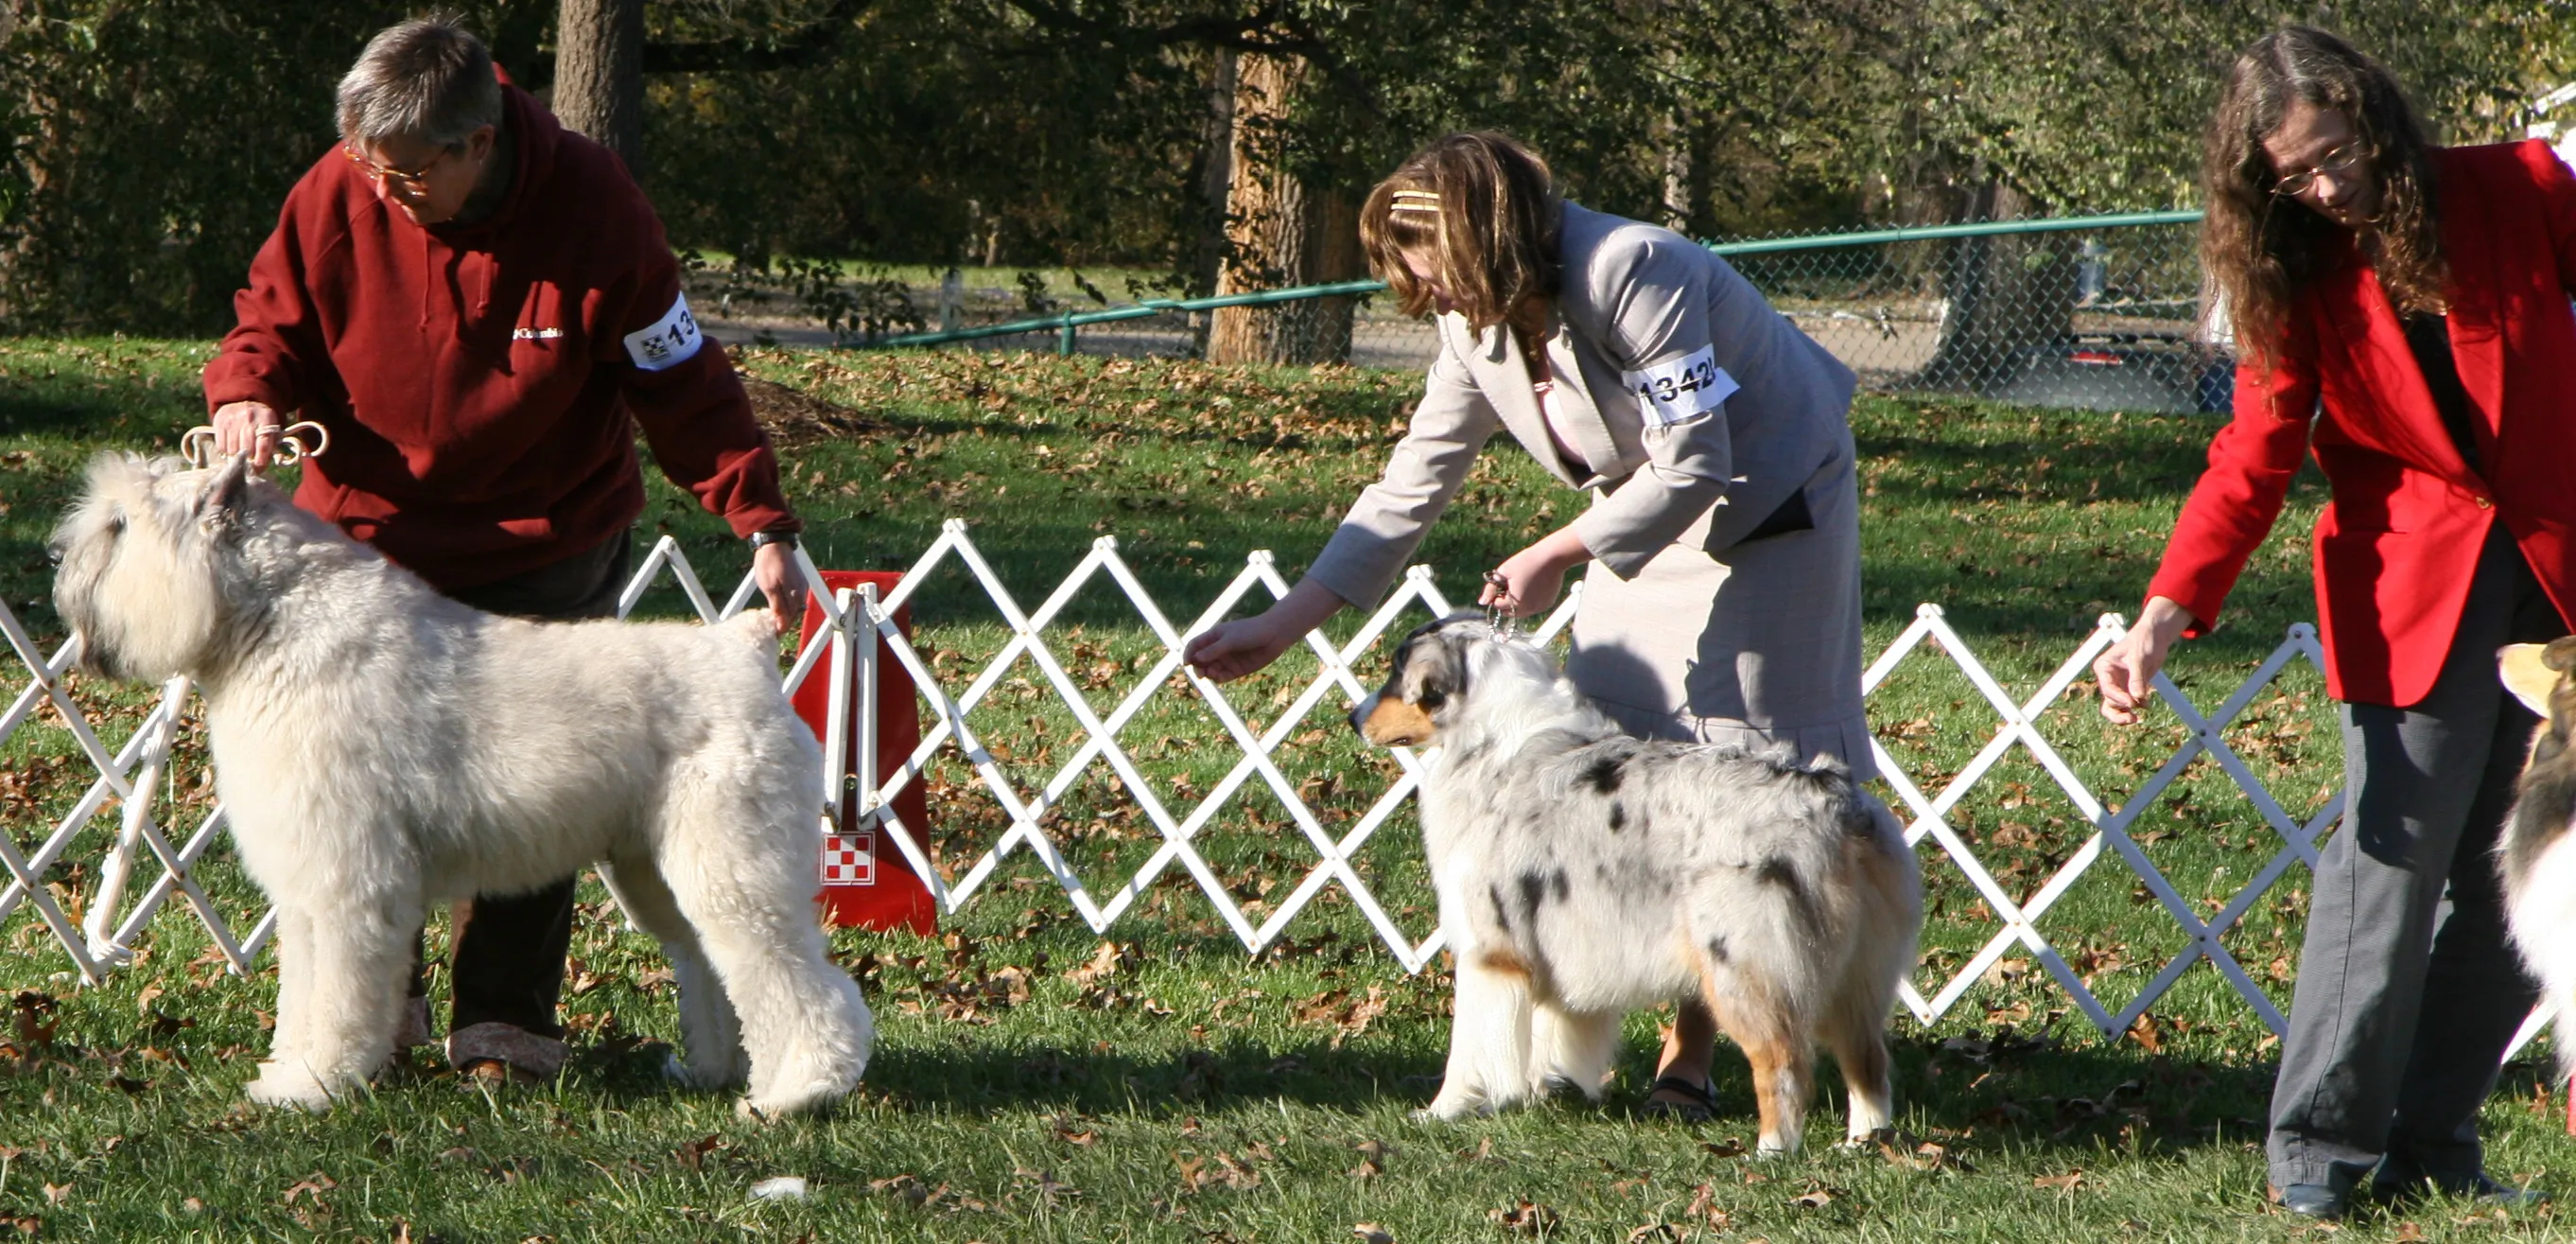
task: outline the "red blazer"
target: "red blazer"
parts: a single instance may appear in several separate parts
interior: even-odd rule
[[[2315,577],[2329,691],[2340,700],[2394,706],[2412,705],[2427,696],[2453,641],[2478,557],[2493,522],[2502,519],[2563,618],[2576,602],[2576,314],[2576,177],[2543,142],[2438,151],[2438,208],[2448,267],[2449,330],[2459,375],[2475,409],[2473,431],[2487,478],[2471,474],[2446,431],[2392,306],[2356,250],[2297,298],[2277,365],[2268,373],[2248,363],[2238,371],[2234,419],[2214,438],[2206,470],[2186,503],[2149,593],[2172,598],[2192,613],[2195,635],[2215,621],[2224,597],[2277,518],[2292,476],[2311,447],[2333,493],[2315,529]]]

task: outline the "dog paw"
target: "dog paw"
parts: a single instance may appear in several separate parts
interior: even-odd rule
[[[747,1070],[740,1059],[728,1059],[720,1063],[694,1062],[673,1051],[666,1059],[663,1070],[665,1080],[679,1087],[693,1091],[712,1092],[737,1087],[744,1082]]]
[[[1493,1116],[1496,1112],[1494,1104],[1482,1098],[1462,1098],[1455,1099],[1436,1099],[1427,1106],[1412,1112],[1411,1117],[1417,1121],[1453,1122],[1465,1119]]]
[[[320,1080],[301,1068],[290,1068],[273,1064],[264,1068],[261,1074],[245,1085],[244,1094],[252,1102],[265,1107],[298,1109],[313,1113],[326,1113],[333,1104],[332,1094]]]
[[[767,1121],[789,1116],[819,1113],[827,1110],[837,1103],[845,1090],[829,1085],[816,1085],[799,1092],[780,1093],[775,1092],[757,1097],[746,1097],[737,1102],[737,1115],[750,1120]]]

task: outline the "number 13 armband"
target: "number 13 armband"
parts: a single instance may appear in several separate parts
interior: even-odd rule
[[[1721,407],[1724,401],[1741,386],[1716,364],[1713,346],[1705,346],[1684,357],[1622,373],[1627,388],[1637,397],[1645,425],[1650,428],[1667,427],[1693,420]]]

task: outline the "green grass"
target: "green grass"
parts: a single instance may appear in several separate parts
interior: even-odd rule
[[[320,1120],[239,1108],[274,982],[222,975],[186,914],[164,913],[136,966],[89,990],[23,908],[1,927],[0,987],[18,995],[0,1039],[0,1218],[57,1238],[678,1239],[1338,1240],[1373,1222],[1397,1239],[2269,1239],[2305,1233],[2263,1209],[2259,1140],[2273,1044],[2205,964],[2154,1006],[2145,1043],[2103,1041],[2018,951],[1929,1030],[1902,1020],[1895,1039],[1905,1146],[1754,1162],[1747,1073],[1730,1052],[1716,1066],[1727,1116],[1695,1132],[1633,1116],[1653,1056],[1654,1016],[1634,1016],[1609,1106],[1554,1105],[1463,1126],[1413,1124],[1446,1047],[1444,975],[1405,976],[1340,892],[1328,889],[1270,952],[1248,957],[1177,868],[1112,933],[1111,971],[1088,975],[1101,945],[1024,852],[996,874],[940,940],[845,933],[835,943],[878,1007],[881,1039],[865,1093],[831,1119],[746,1124],[726,1100],[668,1092],[656,1072],[675,1021],[657,955],[586,891],[566,1009],[580,1037],[572,1067],[548,1089],[487,1096],[426,1061]],[[1200,612],[1257,547],[1300,565],[1397,437],[1415,378],[1344,370],[1268,371],[1020,355],[752,353],[748,368],[850,407],[866,432],[787,443],[782,457],[822,565],[902,568],[957,516],[1026,609],[1105,533],[1177,624]],[[1868,399],[1854,413],[1864,465],[1868,650],[1874,655],[1931,600],[2015,697],[2028,696],[2108,610],[2130,611],[2214,425],[2207,420],[2040,412],[1940,399]],[[43,539],[95,449],[166,447],[198,416],[199,342],[0,342],[0,599],[51,645]],[[2303,477],[2280,535],[2256,557],[2219,632],[2185,649],[2173,674],[2212,707],[2309,611],[2304,533],[2322,486]],[[2145,849],[2194,902],[2229,896],[2278,846],[2205,760],[2137,825]],[[2116,859],[2100,862],[2041,925],[2116,1010],[2184,943]],[[1469,597],[1477,573],[1572,512],[1525,457],[1499,445],[1422,553],[1453,600]],[[2013,893],[2028,895],[2083,841],[2082,816],[2017,752],[1952,817]],[[1966,681],[1925,651],[1872,699],[1873,724],[1909,775],[1933,791],[1982,747],[1995,722]],[[2340,776],[2322,681],[2305,670],[2283,680],[2226,736],[2295,816],[2311,811]],[[1313,856],[1257,786],[1198,841],[1238,903],[1275,902]],[[2126,732],[2103,725],[2078,686],[2040,724],[2094,791],[2124,799],[2184,737],[2169,714]],[[1103,712],[1159,650],[1105,582],[1081,593],[1048,640]],[[1292,730],[1281,764],[1336,833],[1356,819],[1393,769],[1349,740],[1332,701]],[[1158,841],[1126,796],[1095,776],[1076,786],[1046,826],[1102,898]],[[2564,1191],[2575,1154],[2525,1062],[2511,1067],[2485,1118],[2494,1170]],[[970,716],[1025,791],[1065,759],[1070,719],[1025,664]],[[1154,791],[1185,810],[1227,767],[1206,714],[1167,697],[1122,735]],[[79,791],[60,731],[34,722],[0,753],[0,818],[22,846],[37,841]],[[954,689],[1006,639],[977,587],[953,566],[919,599],[919,645]],[[1928,854],[1927,994],[1992,934],[1994,919],[1946,861]],[[2297,869],[2226,943],[2286,1006],[2304,907]],[[1414,937],[1432,926],[1412,822],[1398,817],[1359,857],[1378,895]],[[2353,1224],[2356,1238],[2553,1238],[2547,1213],[2500,1221],[2448,1203]],[[657,478],[642,535],[674,535],[720,595],[745,561],[714,521]],[[962,869],[1006,826],[946,763],[930,775],[942,865]],[[1267,726],[1313,670],[1296,655],[1231,695]],[[79,687],[112,743],[148,706],[137,688]],[[77,904],[101,845],[93,830],[46,879]],[[205,874],[227,911],[247,916],[259,899],[220,859]],[[753,1202],[750,1185],[786,1173],[813,1181],[804,1201]],[[645,610],[680,610],[667,587]]]

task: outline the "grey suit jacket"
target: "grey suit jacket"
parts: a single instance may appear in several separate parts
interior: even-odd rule
[[[1687,534],[1713,555],[1731,548],[1811,481],[1826,478],[1849,457],[1848,408],[1856,380],[1851,371],[1776,312],[1742,276],[1705,248],[1669,230],[1567,205],[1560,234],[1564,281],[1544,345],[1573,443],[1590,469],[1578,472],[1560,457],[1548,435],[1518,342],[1501,326],[1471,335],[1461,314],[1437,317],[1441,347],[1408,430],[1380,480],[1365,490],[1307,573],[1344,600],[1364,607],[1381,596],[1466,478],[1475,455],[1498,427],[1507,428],[1545,468],[1569,485],[1608,493],[1572,524],[1596,558],[1621,578],[1632,578],[1661,550]],[[1706,535],[1691,530],[1706,516]]]

